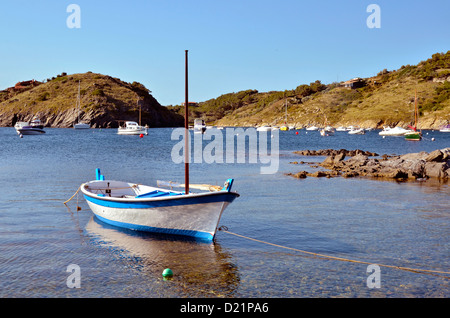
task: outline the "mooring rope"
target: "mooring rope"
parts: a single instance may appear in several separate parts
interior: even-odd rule
[[[250,240],[268,245],[290,250],[322,258],[340,261],[371,265],[375,263],[372,262],[362,261],[327,255],[324,254],[311,252],[299,249],[276,244],[246,236],[229,231],[226,226],[221,226],[218,230],[232,235]],[[446,271],[429,270],[425,269],[413,268],[391,265],[382,264],[376,263],[377,266],[383,267],[390,268],[418,273],[427,274],[443,274],[450,275],[450,272]],[[439,276],[440,277],[450,279],[450,276]]]
[[[73,196],[74,198],[76,194],[77,195],[81,187],[81,185],[77,190],[69,199],[62,203],[65,204],[73,199]]]

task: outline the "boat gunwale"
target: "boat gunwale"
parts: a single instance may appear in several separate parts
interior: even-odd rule
[[[162,201],[177,200],[193,198],[197,198],[207,196],[214,196],[227,194],[231,194],[240,197],[239,193],[233,191],[219,190],[221,191],[206,192],[185,194],[181,194],[184,192],[173,191],[176,193],[178,192],[179,194],[171,196],[149,197],[144,197],[140,198],[134,197],[118,197],[100,196],[86,189],[85,190],[85,186],[94,181],[90,181],[82,184],[80,188],[83,194],[93,198],[106,201],[129,202],[147,202]],[[166,192],[170,192],[168,190],[160,188],[148,186],[149,187]],[[128,184],[133,184],[127,182],[112,180],[105,180],[101,182],[107,181],[112,182],[122,182]],[[133,185],[138,185],[137,183]]]

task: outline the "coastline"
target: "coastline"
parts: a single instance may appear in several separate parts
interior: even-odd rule
[[[400,180],[423,180],[434,179],[443,182],[447,182],[450,178],[450,148],[438,149],[429,153],[424,151],[417,153],[410,153],[402,155],[385,155],[379,156],[378,154],[360,150],[355,150],[351,151],[343,149],[338,150],[328,149],[315,151],[313,150],[293,151],[300,156],[326,156],[326,159],[320,163],[292,162],[290,164],[312,164],[314,168],[321,167],[327,169],[313,172],[304,171],[300,171],[296,173],[287,173],[286,175],[301,179],[308,177],[326,177],[328,178],[341,176],[345,178],[360,177],[365,177]]]

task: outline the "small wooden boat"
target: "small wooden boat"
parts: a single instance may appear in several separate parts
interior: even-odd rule
[[[98,168],[96,172],[96,180],[81,184],[80,189],[89,206],[98,219],[112,225],[134,230],[170,234],[183,235],[210,240],[214,239],[221,216],[225,209],[239,194],[231,191],[233,179],[228,179],[222,188],[199,193],[190,193],[189,188],[189,169],[188,150],[185,150],[185,192],[180,192],[134,183],[111,180],[106,180]],[[186,91],[185,114],[185,134],[186,149],[188,149],[188,124],[187,69],[187,50],[186,53]]]
[[[188,193],[121,181],[107,180],[101,174],[98,168],[96,180],[81,184],[80,189],[90,208],[98,219],[108,224],[133,230],[168,234],[189,236],[213,241],[222,213],[226,208],[239,194],[231,191],[233,179],[228,179],[223,188],[218,191],[211,191],[196,193]]]

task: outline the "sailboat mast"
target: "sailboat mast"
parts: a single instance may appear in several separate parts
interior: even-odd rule
[[[188,118],[188,50],[185,50],[185,194],[189,194],[189,153],[188,149],[189,145],[189,141],[188,136],[189,132],[188,127],[189,129]]]
[[[287,124],[287,99],[285,99],[285,124]]]
[[[81,105],[80,100],[80,79],[79,82],[78,94],[77,99],[77,112],[78,124],[80,121],[80,116],[79,118],[80,112],[80,103]]]
[[[414,115],[415,121],[415,125],[414,127],[416,131],[417,128],[417,122],[418,116],[417,101],[417,89],[415,92],[415,108]]]
[[[139,107],[139,126],[141,126],[141,104],[139,102],[139,97],[137,100],[137,103]]]

